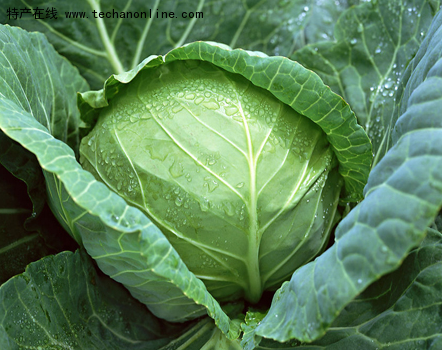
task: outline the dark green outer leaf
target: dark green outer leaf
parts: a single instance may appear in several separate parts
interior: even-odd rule
[[[79,147],[79,131],[78,127],[80,120],[74,97],[76,92],[88,89],[88,85],[84,79],[80,77],[77,70],[65,59],[60,56],[53,54],[54,48],[39,34],[24,35],[25,31],[18,28],[3,26],[0,31],[0,85],[1,97],[14,101],[43,125],[50,130],[55,137],[65,142],[75,150]],[[14,142],[1,133],[0,138],[0,146],[2,150],[0,157],[0,162],[15,176],[26,182],[28,189],[28,193],[33,203],[33,215],[34,219],[41,211],[46,199],[44,180],[41,169],[34,155],[25,150],[22,146]],[[50,74],[54,71],[60,74]]]
[[[440,112],[442,107],[442,89],[441,85],[442,73],[442,16],[440,11],[435,18],[429,30],[425,39],[415,57],[406,70],[401,84],[399,87],[397,97],[398,101],[395,109],[394,118],[394,122],[400,116],[393,130],[392,137],[394,143],[403,135],[412,130],[431,128],[442,128],[442,120]],[[425,118],[419,118],[420,115],[425,115]]]
[[[0,163],[11,173],[16,177],[26,183],[28,195],[32,202],[32,209],[28,217],[27,222],[39,215],[45,203],[46,194],[43,175],[41,169],[35,156],[26,150],[20,145],[10,139],[2,132],[0,132],[0,148],[2,151],[0,155]]]
[[[314,43],[329,41],[334,41],[334,28],[341,14],[350,7],[358,5],[362,0],[343,0],[339,1],[331,0],[312,0],[305,3],[304,11],[306,9],[305,16],[306,14],[305,26],[302,30],[296,33],[293,52],[301,49],[305,46]],[[292,51],[288,54],[284,53],[285,56],[292,54]],[[248,48],[246,45],[244,48]]]
[[[77,91],[86,91],[89,87],[85,80],[79,75],[77,70],[65,58],[54,54],[54,49],[40,33],[29,33],[19,28],[14,28],[7,26],[2,26],[0,33],[0,84],[1,98],[11,100],[25,111],[30,114],[56,138],[68,144],[74,151],[78,151],[79,139],[79,115],[73,97]]]
[[[63,234],[63,229],[53,216],[49,208],[46,204],[46,187],[44,177],[40,166],[35,156],[20,145],[0,131],[0,165],[0,188],[1,200],[0,207],[0,283],[18,273],[23,272],[27,264],[44,256],[65,250],[75,250],[78,246],[68,234]]]
[[[1,164],[0,166],[0,192],[1,196],[0,207],[0,285],[13,276],[24,271],[25,267],[31,262],[44,256],[48,253],[48,249],[40,236],[37,232],[29,232],[25,230],[24,223],[31,214],[32,210],[32,206],[26,191],[26,185],[7,171]]]
[[[27,349],[108,349],[155,350],[168,343],[181,332],[180,328],[157,319],[142,305],[135,301],[123,287],[106,276],[97,273],[92,261],[83,250],[74,253],[64,252],[54,256],[49,256],[29,265],[24,273],[16,276],[0,287],[0,348],[4,350]]]
[[[78,131],[79,117],[75,102],[75,92],[87,89],[88,85],[78,72],[66,59],[54,54],[54,50],[41,34],[30,34],[21,29],[2,26],[0,30],[0,98],[12,100],[41,123],[51,130],[56,137],[66,142],[75,149],[79,143]],[[54,251],[45,244],[44,240],[48,235],[41,235],[43,227],[34,220],[42,212],[46,199],[46,190],[42,171],[35,156],[0,131],[0,163],[16,177],[26,182],[28,195],[32,201],[32,210],[12,215],[2,220],[2,258],[8,261],[1,266],[5,268],[11,268],[10,272],[2,271],[2,278],[14,273],[22,272],[26,264],[47,254]],[[1,180],[7,188],[2,193],[2,205],[7,206],[7,192],[11,193],[19,192],[18,186],[12,186],[5,175]],[[28,228],[30,223],[32,232],[25,232],[23,224]],[[57,241],[64,244],[65,240],[57,237]],[[20,248],[23,252],[19,253]]]
[[[441,315],[442,297],[442,282],[440,277],[442,273],[442,234],[436,230],[429,229],[428,235],[419,247],[410,252],[399,269],[385,276],[373,284],[344,309],[324,336],[311,344],[301,344],[295,341],[282,344],[264,338],[256,349],[288,349],[311,350],[418,350],[438,350],[442,343],[442,319]]]
[[[245,350],[253,350],[258,346],[261,341],[261,337],[255,335],[255,330],[266,314],[256,310],[249,309],[247,313],[244,321],[241,325],[241,330],[242,328],[243,334],[241,344]]]
[[[110,75],[132,69],[143,59],[152,54],[163,54],[188,42],[203,40],[222,42],[231,46],[263,51],[275,55],[289,55],[293,50],[312,11],[312,0],[257,0],[241,1],[219,0],[214,1],[202,0],[195,1],[185,0],[117,0],[108,1],[96,0],[79,0],[74,2],[69,0],[35,0],[31,2],[23,0],[3,0],[0,10],[0,22],[19,26],[30,31],[39,31],[44,33],[60,54],[66,56],[82,73],[94,88],[98,89]],[[46,18],[35,20],[31,14],[25,14],[16,20],[8,18],[6,14],[7,8],[56,9],[58,20]],[[114,13],[112,11],[145,12],[148,16],[151,9],[154,18],[94,18],[92,10]],[[203,18],[182,18],[182,12],[203,12]],[[68,11],[85,12],[85,18],[65,18]],[[175,18],[161,18],[162,12],[174,13]],[[158,9],[159,18],[154,17]]]
[[[394,107],[399,101],[399,95],[396,91],[400,85],[407,65],[416,53],[427,32],[434,14],[440,6],[440,2],[431,0],[381,0],[362,3],[358,6],[350,8],[342,14],[335,28],[335,42],[320,42],[308,45],[295,53],[290,57],[318,73],[325,83],[348,102],[358,118],[359,124],[364,127],[373,144],[374,160],[373,166],[378,163],[392,145],[390,138],[391,132],[398,115],[393,113]]]
[[[242,350],[239,340],[231,340],[225,337],[222,333],[209,318],[205,318],[197,323],[184,333],[172,340],[166,345],[158,349],[159,350],[201,350]]]
[[[269,91],[283,102],[289,105],[299,113],[306,116],[321,127],[333,148],[340,163],[339,170],[345,181],[346,195],[345,201],[355,201],[361,199],[362,191],[367,179],[371,160],[371,145],[366,134],[356,122],[354,115],[347,104],[338,96],[325,86],[317,75],[294,62],[282,57],[268,57],[261,53],[252,52],[241,50],[232,50],[225,45],[213,43],[196,42],[171,51],[164,58],[165,63],[177,60],[197,59],[210,62],[230,72],[240,74],[250,80],[253,84]],[[118,82],[126,83],[133,79],[137,72],[141,69],[157,66],[163,63],[161,56],[147,59],[133,70],[121,75],[113,76],[106,81],[104,89],[97,92],[91,92],[79,95],[79,107],[81,111],[83,120],[91,122],[96,119],[100,110],[92,108],[107,106],[107,101],[118,91]]]

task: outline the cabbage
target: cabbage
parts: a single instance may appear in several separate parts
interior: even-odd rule
[[[264,290],[275,290],[299,267],[315,257],[326,246],[336,215],[336,210],[343,181],[337,171],[337,161],[325,134],[318,125],[240,75],[228,72],[206,61],[176,61],[151,69],[144,70],[118,93],[100,113],[99,119],[92,131],[82,140],[80,148],[82,166],[128,202],[142,210],[163,232],[191,271],[203,281],[213,296],[220,301],[232,300],[244,297],[252,303],[258,302]]]

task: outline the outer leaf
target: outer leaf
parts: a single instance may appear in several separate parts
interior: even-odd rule
[[[263,51],[276,55],[289,55],[293,50],[297,34],[304,26],[313,5],[311,0],[280,1],[266,0],[237,1],[219,0],[215,1],[159,0],[116,0],[109,2],[97,0],[82,0],[78,1],[60,0],[55,1],[37,0],[31,2],[12,0],[4,0],[0,12],[0,23],[7,23],[20,26],[26,29],[45,33],[58,51],[76,65],[94,88],[100,88],[107,77],[114,73],[120,73],[132,69],[144,58],[152,54],[163,54],[188,42],[199,40],[208,40],[222,42],[231,46]],[[29,14],[15,20],[6,16],[7,8],[56,9],[58,19],[43,18],[36,20]],[[98,18],[99,11],[108,12],[146,12],[146,18]],[[84,12],[84,18],[66,18],[66,11]],[[183,18],[181,13],[202,12],[202,18]],[[174,18],[161,18],[163,12],[174,12]],[[97,11],[95,19],[92,10]],[[153,12],[149,19],[149,10]],[[158,9],[159,18],[155,18]]]
[[[440,6],[440,2],[431,0],[381,0],[367,2],[349,9],[342,14],[335,28],[335,42],[314,43],[293,54],[292,58],[318,73],[327,85],[347,101],[355,112],[360,124],[364,126],[373,144],[375,157],[373,166],[381,159],[392,145],[390,138],[395,119],[393,115],[397,90],[408,62],[414,57],[429,27],[434,14]]]
[[[326,41],[334,41],[334,29],[338,19],[345,10],[352,6],[358,5],[361,1],[359,0],[346,0],[342,1],[326,0],[313,0],[305,3],[304,12],[295,20],[298,20],[302,16],[306,17],[304,29],[296,33],[295,40],[294,51],[301,49],[306,45]]]
[[[336,232],[336,243],[316,260],[296,271],[291,280],[285,284],[275,295],[270,312],[257,329],[257,334],[283,341],[294,338],[306,341],[311,341],[321,336],[346,304],[376,279],[393,270],[400,264],[406,253],[424,237],[426,228],[432,222],[442,206],[442,134],[439,117],[439,125],[431,124],[432,128],[428,128],[428,123],[433,123],[426,118],[434,107],[434,103],[441,103],[441,95],[433,95],[435,86],[442,87],[440,60],[435,61],[430,50],[427,56],[422,59],[432,68],[428,79],[418,86],[408,102],[409,106],[419,99],[420,103],[419,113],[413,113],[413,123],[409,123],[407,128],[402,129],[403,135],[373,170],[366,188],[366,197],[338,226]],[[434,27],[439,28],[441,13],[434,21]],[[409,118],[406,112],[398,121],[398,125]],[[440,29],[430,29],[436,31],[440,35]]]
[[[241,74],[248,79],[255,85],[268,90],[280,100],[289,105],[299,113],[307,117],[320,126],[325,133],[340,163],[339,170],[344,179],[347,196],[346,200],[357,200],[361,198],[361,192],[367,178],[371,159],[371,146],[366,135],[356,121],[353,114],[346,103],[338,96],[331,92],[314,73],[305,69],[297,63],[281,57],[267,57],[261,53],[256,53],[240,50],[233,50],[222,44],[198,42],[170,51],[162,60],[161,56],[148,58],[134,70],[120,75],[113,76],[106,81],[103,91],[83,93],[79,99],[79,105],[85,120],[93,123],[100,111],[92,107],[103,107],[107,105],[107,100],[113,97],[118,88],[119,83],[126,83],[132,80],[140,69],[157,66],[165,62],[180,60],[196,59],[210,62],[230,72]]]
[[[49,250],[40,236],[37,232],[29,232],[24,229],[24,223],[30,215],[32,211],[32,206],[26,192],[26,185],[18,179],[13,177],[4,167],[0,165],[0,191],[1,195],[0,210],[0,284],[16,274],[23,272],[27,264],[46,255]]]
[[[0,287],[0,346],[2,350],[7,350],[31,348],[36,349],[50,348],[65,349],[157,349],[170,341],[169,336],[175,336],[181,332],[180,328],[169,325],[165,322],[157,319],[131,297],[123,287],[102,274],[98,274],[91,260],[83,250],[75,253],[64,252],[54,256],[50,256],[29,265],[24,273],[13,278]]]
[[[26,82],[12,86],[8,96],[0,95],[0,127],[4,133],[35,154],[45,173],[54,209],[72,235],[87,248],[89,253],[97,259],[100,266],[107,274],[112,274],[117,265],[120,273],[112,277],[123,283],[140,299],[165,318],[178,321],[204,314],[207,310],[221,330],[227,334],[229,330],[229,320],[215,300],[207,292],[202,282],[191,273],[183,263],[176,252],[158,229],[137,209],[127,206],[123,199],[111,192],[102,184],[95,181],[90,173],[84,171],[76,161],[72,150],[69,146],[53,137],[44,126],[37,121],[32,114],[17,103],[18,99],[16,95],[26,91]],[[15,37],[26,42],[27,33],[19,29],[2,29],[5,37]],[[42,45],[48,45],[41,35],[33,34],[32,38]],[[56,53],[48,49],[45,59],[58,59]],[[49,75],[56,77],[60,74],[54,68]],[[36,62],[42,53],[35,49]],[[231,329],[230,336],[235,337],[235,330]],[[36,89],[36,98],[43,99]],[[169,300],[167,308],[161,304]],[[32,51],[39,45],[29,47]],[[13,65],[10,70],[15,73]]]
[[[255,335],[255,330],[266,314],[252,309],[249,309],[247,313],[244,322],[240,325],[243,331],[243,335],[242,339],[241,344],[245,350],[252,350],[256,348],[261,341],[261,337]]]
[[[394,114],[394,120],[396,123],[392,135],[392,142],[397,142],[398,139],[408,132],[413,130],[431,128],[441,129],[442,125],[442,119],[439,112],[442,105],[442,72],[441,74],[442,64],[441,60],[442,54],[442,15],[439,11],[432,24],[425,39],[415,57],[406,70],[397,94],[397,103]],[[425,114],[425,118],[418,117]],[[400,116],[400,120],[396,121]]]
[[[27,151],[20,145],[10,139],[1,132],[0,135],[0,148],[2,152],[0,155],[0,163],[16,177],[24,181],[28,188],[27,192],[32,202],[32,209],[27,220],[28,221],[36,217],[40,214],[45,202],[46,194],[43,175],[35,156]],[[9,188],[8,190],[12,193],[13,189]]]
[[[434,229],[429,229],[428,235],[419,247],[410,252],[399,269],[375,282],[343,310],[332,326],[322,338],[310,344],[301,344],[297,342],[279,343],[264,339],[256,349],[340,350],[380,350],[384,349],[395,350],[413,349],[415,350],[438,349],[442,343],[442,319],[439,314],[442,303],[442,283],[440,277],[442,270],[442,234]]]
[[[70,65],[66,59],[54,54],[52,46],[42,39],[42,35],[23,35],[24,31],[6,26],[1,26],[0,33],[0,84],[1,98],[9,99],[15,102],[51,131],[54,136],[69,144],[75,151],[78,147],[79,139],[79,117],[74,98],[76,91],[82,91],[88,88],[87,83],[79,75],[76,69]],[[33,218],[39,215],[44,205],[46,196],[43,175],[35,156],[26,151],[22,146],[12,141],[2,133],[0,133],[0,146],[3,151],[0,157],[0,162],[15,176],[25,181],[28,187],[28,191],[33,203]],[[60,72],[55,75],[50,75],[52,71]]]
[[[75,93],[88,88],[87,84],[78,74],[77,70],[61,57],[54,54],[54,50],[41,35],[31,34],[26,36],[23,30],[2,26],[0,32],[0,99],[11,99],[53,132],[55,136],[69,143],[71,147],[77,147],[79,142],[78,131],[79,118],[75,103]],[[0,132],[0,162],[16,177],[24,181],[28,188],[28,194],[32,201],[30,210],[16,212],[12,215],[4,214],[2,229],[2,278],[11,277],[11,273],[22,272],[27,263],[54,251],[43,241],[51,235],[41,234],[45,230],[40,223],[32,222],[43,211],[46,195],[43,174],[35,156]],[[2,194],[2,205],[5,209],[14,202],[7,203],[9,199],[20,198],[20,184],[4,174],[1,178]],[[70,244],[64,239],[57,237],[58,248],[66,249]],[[23,225],[26,218],[26,228],[31,228],[31,232],[25,231]],[[48,74],[54,71],[58,73],[55,75]],[[22,205],[15,205],[17,210]]]
[[[0,82],[1,99],[11,100],[23,110],[30,114],[56,138],[66,143],[77,152],[79,141],[79,116],[75,101],[72,97],[76,92],[87,90],[88,86],[84,79],[79,75],[77,70],[64,58],[54,53],[54,49],[44,38],[41,34],[34,33],[28,34],[23,30],[6,26],[0,26],[0,74],[2,78]]]
[[[178,349],[195,350],[241,350],[242,348],[240,345],[239,340],[230,340],[220,331],[210,319],[205,318],[193,326],[187,331],[180,336],[174,339],[164,346],[157,350],[174,350]]]

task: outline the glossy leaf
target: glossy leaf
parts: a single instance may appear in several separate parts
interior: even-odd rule
[[[16,276],[0,287],[0,347],[4,350],[11,350],[29,348],[115,349],[157,349],[170,342],[170,336],[176,337],[179,333],[178,328],[156,318],[142,305],[135,301],[123,287],[106,276],[97,272],[91,260],[83,250],[75,252],[64,252],[54,256],[49,256],[30,264],[24,273]]]
[[[337,23],[334,33],[336,41],[320,42],[309,45],[295,53],[290,57],[318,73],[325,83],[348,102],[357,116],[359,124],[363,126],[371,139],[375,156],[373,165],[377,164],[393,144],[390,139],[393,126],[397,117],[392,114],[398,98],[396,92],[400,84],[406,67],[417,51],[428,30],[432,18],[440,5],[438,1],[415,0],[411,1],[397,0],[399,1],[380,0],[363,3],[344,12]]]
[[[44,38],[41,34],[27,32],[21,29],[7,26],[2,26],[0,34],[0,74],[3,78],[0,82],[0,86],[2,93],[1,98],[10,101],[18,106],[25,112],[30,114],[56,138],[66,143],[77,152],[79,141],[79,116],[74,97],[77,92],[88,89],[88,85],[78,72],[65,58],[54,54],[54,49]],[[51,74],[55,71],[59,74]]]
[[[399,269],[385,276],[373,284],[344,309],[323,337],[312,343],[308,344],[292,341],[283,344],[265,339],[254,349],[341,350],[381,350],[385,349],[392,350],[412,349],[416,350],[439,349],[442,343],[440,308],[442,303],[442,285],[440,277],[442,270],[442,235],[437,229],[430,228],[427,236],[420,246],[409,253]]]

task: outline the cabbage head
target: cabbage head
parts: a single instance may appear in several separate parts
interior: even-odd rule
[[[338,170],[338,160],[327,136],[317,124],[280,100],[267,90],[257,86],[243,76],[201,60],[188,59],[174,61],[140,70],[129,82],[110,90],[107,105],[99,109],[93,129],[82,140],[80,149],[82,166],[133,206],[139,208],[159,227],[190,270],[203,281],[210,293],[220,302],[243,298],[252,303],[258,302],[264,291],[277,289],[300,266],[315,258],[327,245],[331,230],[337,219],[337,208],[344,181]]]

